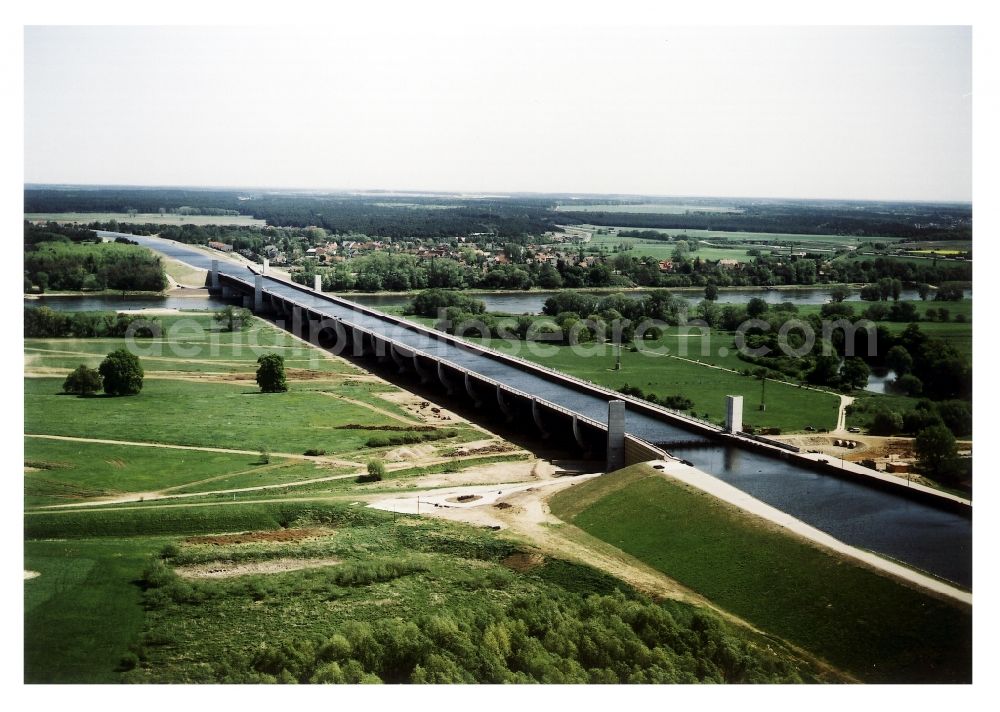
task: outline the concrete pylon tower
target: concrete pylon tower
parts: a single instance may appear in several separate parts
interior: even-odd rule
[[[322,279],[321,275],[317,274],[314,277],[314,291],[322,293]]]
[[[253,308],[255,312],[260,312],[263,308],[263,296],[262,292],[263,284],[263,277],[259,274],[254,276],[254,306]]]
[[[734,433],[742,431],[743,395],[726,395],[726,431],[730,433]]]
[[[219,288],[219,260],[215,259],[211,259],[211,264],[210,279],[209,286],[214,289]]]
[[[625,402],[621,400],[612,400],[608,404],[607,441],[607,471],[613,471],[625,467],[625,445],[624,441],[625,411]]]

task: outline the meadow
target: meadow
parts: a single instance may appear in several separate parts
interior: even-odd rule
[[[637,465],[558,493],[549,501],[554,514],[682,583],[750,622],[812,652],[867,682],[967,682],[971,680],[971,611],[966,607],[940,600],[842,558],[655,471],[647,465]]]
[[[839,398],[836,394],[818,391],[769,380],[765,387],[766,410],[762,412],[753,407],[760,402],[761,383],[758,379],[722,369],[753,369],[751,365],[737,358],[732,334],[714,331],[707,338],[683,336],[679,330],[671,328],[660,341],[644,343],[644,351],[632,352],[624,348],[621,357],[622,370],[615,370],[615,350],[611,344],[585,345],[586,353],[575,353],[571,347],[545,344],[540,347],[551,354],[534,353],[522,343],[493,339],[488,343],[492,347],[616,390],[626,385],[639,388],[645,393],[654,392],[659,399],[671,395],[681,395],[693,401],[693,411],[700,417],[717,423],[725,418],[725,395],[744,395],[747,405],[743,422],[758,428],[779,428],[785,432],[803,430],[806,426],[831,429],[836,426]],[[669,348],[669,355],[656,355],[653,349]],[[728,348],[727,356],[719,356],[719,348]],[[682,358],[674,358],[679,354],[688,354]]]
[[[432,452],[445,452],[466,441],[482,439],[483,433],[463,423],[426,424],[389,397],[399,393],[395,387],[365,374],[343,360],[330,357],[269,324],[256,319],[244,331],[223,332],[208,313],[160,315],[163,336],[136,340],[133,345],[147,374],[141,394],[124,398],[78,397],[61,394],[62,375],[82,363],[95,368],[111,350],[128,346],[124,339],[26,339],[25,433],[33,435],[80,438],[76,440],[25,437],[25,504],[31,508],[140,494],[174,495],[294,483],[362,472],[368,459],[384,457],[393,450],[394,438],[433,441]],[[257,355],[274,351],[285,355],[290,391],[282,394],[261,394],[254,380]],[[304,458],[306,451],[323,452],[322,457]],[[178,447],[222,449],[217,452]]]
[[[787,249],[791,245],[797,245],[804,249],[833,249],[856,246],[871,239],[845,235],[825,234],[802,234],[726,231],[695,229],[649,228],[665,236],[678,237],[683,236],[711,243],[731,243],[733,248],[744,249],[755,247],[765,247],[780,246]],[[587,226],[595,231],[594,235],[588,245],[597,246],[606,243],[609,247],[624,240],[640,240],[641,238],[620,237],[616,232],[636,230],[644,231],[648,228],[617,227],[613,228]],[[616,233],[597,234],[596,230],[614,229]],[[877,238],[882,242],[893,242],[896,238]]]

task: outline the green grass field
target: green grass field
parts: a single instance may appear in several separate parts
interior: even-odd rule
[[[693,401],[696,414],[718,423],[725,417],[725,395],[744,395],[748,403],[759,403],[761,384],[757,379],[668,356],[647,355],[643,352],[622,351],[622,370],[614,371],[615,355],[611,345],[585,345],[589,352],[577,354],[568,346],[540,345],[540,348],[553,353],[532,353],[524,342],[511,343],[494,339],[488,345],[609,388],[618,389],[627,384],[659,396],[682,395]],[[768,381],[765,394],[766,412],[748,409],[743,422],[755,427],[778,428],[785,432],[802,430],[808,425],[817,428],[835,428],[839,402],[838,396],[776,382]],[[732,335],[716,332],[709,339],[709,356],[702,356],[701,339],[689,339],[679,336],[676,329],[670,329],[661,344],[667,346],[672,354],[684,353],[680,345],[686,345],[687,358],[721,365],[727,368],[752,368],[749,364],[738,360],[731,350],[728,356],[718,356],[718,348],[732,344]]]
[[[234,454],[42,439],[27,437],[24,443],[24,460],[30,470],[25,473],[25,502],[28,507],[56,504],[69,504],[90,498],[179,487],[211,478],[232,477],[237,473],[259,473],[258,477],[275,468],[262,466],[257,455]],[[284,459],[274,458],[273,463],[284,464]]]
[[[971,678],[971,611],[931,597],[829,553],[700,492],[660,474],[648,466],[638,465],[560,492],[550,502],[553,513],[671,577],[758,626],[819,655],[867,682],[968,682]]]
[[[87,224],[94,222],[103,222],[116,221],[122,224],[133,224],[180,225],[184,224],[201,225],[244,226],[264,227],[267,221],[243,215],[230,216],[185,215],[166,213],[91,213],[67,212],[65,213],[24,213],[24,219],[30,221]]]
[[[711,230],[651,228],[661,234],[675,237],[683,235],[710,243],[733,243],[734,247],[741,245],[748,247],[755,247],[780,245],[786,248],[791,244],[798,245],[804,249],[835,249],[841,247],[855,246],[868,239],[853,236],[826,234],[798,234],[724,231]],[[650,228],[635,228],[619,226],[615,228],[616,233],[594,234],[588,245],[594,246],[602,243],[615,244],[624,239],[638,239],[619,237],[617,233],[623,231],[640,230],[644,231]],[[883,242],[893,242],[896,238],[879,238]],[[598,228],[607,231],[607,227],[594,228],[595,232]]]
[[[378,434],[380,426],[399,425],[398,421],[367,408],[324,394],[336,391],[334,387],[294,382],[285,394],[261,394],[253,382],[246,385],[167,379],[148,379],[139,395],[122,398],[79,398],[61,394],[62,379],[54,378],[25,378],[25,431],[31,433],[241,449],[266,448],[275,452],[300,452],[312,448],[321,448],[333,453],[357,450],[369,438]],[[371,429],[341,429],[347,425],[371,426]]]
[[[286,368],[333,374],[349,374],[360,373],[357,369],[340,360],[331,358],[274,326],[256,319],[248,329],[236,332],[222,331],[209,313],[185,312],[180,314],[160,315],[156,317],[162,326],[163,335],[156,338],[137,338],[130,344],[124,339],[103,338],[99,339],[25,339],[26,367],[48,367],[70,370],[81,363],[94,367],[112,350],[129,346],[142,359],[145,371],[185,371],[230,374],[250,374],[256,371],[256,359],[265,352],[278,352],[285,358]]]
[[[636,257],[650,256],[660,260],[670,259],[674,253],[675,243],[632,237],[622,237],[612,234],[595,235],[584,249],[588,252],[610,252],[624,245],[628,250],[627,254]],[[690,253],[691,258],[698,257],[704,260],[734,259],[743,262],[750,262],[753,258],[747,254],[746,249],[735,245],[731,248],[725,248],[705,246],[700,246],[697,251]]]
[[[25,569],[41,574],[24,582],[24,682],[29,683],[112,683],[121,681],[121,661],[129,646],[138,639],[145,622],[145,614],[141,604],[141,590],[136,584],[151,555],[166,543],[154,537],[139,539],[67,539],[24,542]]]
[[[209,314],[163,315],[163,337],[136,341],[147,377],[141,394],[126,398],[79,398],[61,394],[62,377],[52,371],[67,372],[81,363],[96,367],[108,352],[127,345],[123,339],[28,339],[25,344],[26,366],[33,376],[25,379],[25,431],[31,434],[241,450],[251,454],[220,453],[112,444],[25,438],[25,504],[32,507],[65,504],[134,493],[183,494],[300,482],[358,471],[369,458],[383,457],[390,447],[367,447],[368,439],[386,435],[385,428],[407,431],[425,427],[399,404],[382,396],[397,393],[392,385],[362,377],[361,371],[341,360],[332,358],[258,319],[243,332],[221,332]],[[257,355],[274,350],[285,355],[290,384],[289,393],[261,395],[254,380]],[[266,464],[260,463],[259,450],[296,455],[315,449],[350,460],[346,465],[275,456]],[[483,438],[481,433],[461,423],[447,429],[455,434],[433,442],[443,451],[461,442]]]

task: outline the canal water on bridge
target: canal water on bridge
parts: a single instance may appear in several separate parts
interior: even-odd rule
[[[649,441],[663,444],[670,451],[744,491],[852,545],[889,556],[943,578],[971,587],[971,519],[849,480],[840,479],[779,458],[706,441],[704,447],[671,447],[670,442],[690,444],[693,433],[643,414],[628,411],[625,431]],[[607,418],[607,398],[582,392],[473,351],[407,328],[388,319],[358,312],[345,305],[275,280],[265,279],[265,289],[309,307],[322,314],[337,317],[433,357],[447,361],[518,390],[602,422]],[[190,247],[151,237],[132,236],[136,240],[177,259],[205,269],[211,269],[212,254]],[[220,259],[219,270],[252,284],[253,276],[249,268]]]
[[[803,468],[795,464],[755,452],[717,444],[707,447],[675,447],[671,452],[747,493],[851,545],[883,554],[969,588],[972,582],[971,522],[967,518],[849,480]]]

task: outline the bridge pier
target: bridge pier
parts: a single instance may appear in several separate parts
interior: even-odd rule
[[[352,352],[355,357],[362,357],[366,355],[366,350],[364,341],[365,333],[356,327],[352,327]]]
[[[575,414],[572,415],[572,433],[577,444],[581,449],[586,457],[589,457],[591,450],[590,445],[583,436],[578,416]]]
[[[396,348],[393,344],[389,344],[389,351],[393,360],[397,365],[399,374],[404,374],[409,370],[403,357],[398,353]]]
[[[447,395],[452,396],[454,393],[454,389],[451,383],[448,379],[444,369],[444,365],[441,361],[437,361],[437,371],[438,377],[443,387],[446,389]]]
[[[219,261],[216,259],[212,259],[211,264],[211,269],[209,275],[209,287],[216,290],[219,286]]]
[[[263,309],[263,276],[254,274],[254,291],[253,302],[254,306],[253,308],[255,312],[261,312]]]
[[[503,388],[498,384],[496,387],[496,399],[501,412],[505,417],[508,423],[512,421],[514,417],[514,411],[505,401]]]
[[[625,443],[624,439],[625,429],[625,402],[621,400],[613,400],[608,403],[607,439],[607,471],[613,471],[625,467]]]
[[[421,384],[426,384],[430,381],[431,375],[421,366],[418,355],[415,352],[412,357],[414,370],[420,378]]]
[[[464,383],[466,391],[469,396],[473,401],[476,408],[480,408],[482,404],[473,387],[471,377],[469,373],[465,373],[464,379]]]
[[[544,425],[540,404],[537,398],[532,398],[532,416],[535,424],[544,440],[549,438],[549,434]]]

